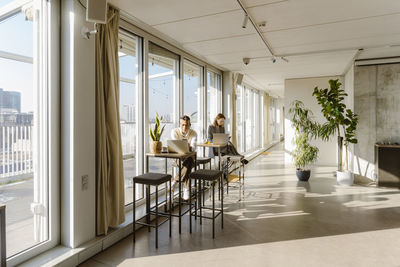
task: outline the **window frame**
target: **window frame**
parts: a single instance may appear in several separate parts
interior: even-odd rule
[[[38,41],[36,51],[38,59],[38,70],[35,78],[38,88],[44,88],[44,90],[38,91],[38,100],[40,104],[38,118],[41,122],[46,121],[39,130],[41,134],[37,137],[40,142],[39,145],[41,152],[38,163],[40,166],[42,183],[40,186],[41,193],[45,192],[46,196],[44,203],[48,210],[47,219],[47,229],[48,235],[47,240],[43,241],[12,256],[7,258],[7,265],[17,265],[35,256],[56,246],[60,243],[60,153],[60,120],[61,116],[60,107],[60,30],[60,0],[32,0],[34,6],[40,8],[40,18],[36,30],[39,36],[33,38]],[[17,3],[21,6],[31,1],[22,1]]]

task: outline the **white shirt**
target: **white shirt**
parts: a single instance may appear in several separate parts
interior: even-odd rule
[[[171,138],[175,140],[188,140],[188,142],[194,151],[196,150],[197,144],[197,132],[190,128],[186,134],[183,134],[180,128],[176,128],[171,131]]]

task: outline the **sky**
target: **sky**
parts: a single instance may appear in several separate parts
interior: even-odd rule
[[[33,86],[33,64],[18,62],[17,61],[0,58],[0,88],[2,88],[6,91],[17,91],[21,93],[21,112],[29,112],[33,111],[33,101],[34,97]],[[0,22],[0,34],[1,38],[0,45],[0,51],[9,52],[26,56],[32,57],[33,53],[33,24],[29,21],[25,21],[25,16],[20,13],[19,14]],[[0,7],[11,1],[0,0]]]

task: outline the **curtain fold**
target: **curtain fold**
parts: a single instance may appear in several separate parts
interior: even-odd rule
[[[124,202],[124,190],[123,159],[120,128],[119,101],[119,72],[118,47],[119,10],[109,6],[107,16],[107,24],[98,26],[98,32],[96,36],[96,144],[96,235],[107,234],[109,227],[116,227],[125,221]]]

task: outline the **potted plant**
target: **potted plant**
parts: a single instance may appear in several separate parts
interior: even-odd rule
[[[300,181],[308,181],[311,173],[310,169],[305,169],[309,164],[313,163],[317,160],[318,156],[318,148],[314,146],[310,145],[309,141],[313,138],[317,138],[319,131],[319,124],[315,122],[311,119],[312,114],[311,110],[307,109],[301,101],[296,100],[292,104],[291,108],[289,110],[289,114],[291,114],[291,119],[292,125],[295,129],[295,138],[294,142],[296,146],[292,154],[293,160],[296,167],[296,175]]]
[[[338,79],[329,81],[330,88],[322,89],[315,87],[313,94],[322,108],[321,112],[322,112],[327,121],[324,125],[320,127],[319,136],[324,140],[328,140],[332,135],[337,134],[338,157],[337,180],[339,184],[352,185],[354,180],[353,173],[349,170],[348,153],[348,147],[350,143],[356,144],[358,142],[355,136],[358,120],[358,116],[348,109],[344,103],[344,97],[348,95],[340,88],[341,84]],[[343,168],[343,145],[346,152],[345,156],[345,168]]]
[[[164,130],[165,126],[165,124],[161,129],[161,121],[163,120],[163,116],[159,117],[158,112],[156,115],[156,121],[153,131],[150,127],[150,136],[152,140],[152,141],[150,145],[150,150],[152,154],[160,153],[162,149],[162,143],[160,140]]]

